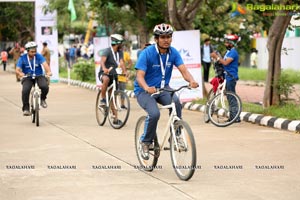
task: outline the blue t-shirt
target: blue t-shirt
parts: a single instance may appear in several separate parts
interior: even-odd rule
[[[43,72],[42,63],[46,62],[45,58],[40,54],[38,53],[36,53],[35,58],[36,58],[35,65],[35,72],[34,69],[34,63],[33,65],[34,59],[31,59],[30,61],[31,65],[29,65],[28,61],[27,54],[22,55],[19,59],[17,65],[18,68],[21,68],[22,72],[26,75],[26,74],[30,74],[32,75],[34,74],[38,76],[41,75],[43,75]],[[32,66],[32,70],[31,68]]]
[[[227,65],[224,65],[224,69],[228,72],[237,80],[239,79],[238,74],[238,66],[239,56],[237,50],[235,48],[231,48],[233,49],[227,51],[224,57],[224,61],[225,60],[230,57],[231,58],[233,59],[232,62]],[[227,75],[225,76],[226,80],[229,81],[234,80],[231,76]]]
[[[154,87],[159,88],[161,87],[162,75],[160,61],[160,57],[161,55],[163,66],[164,64],[165,72],[165,86],[168,86],[171,78],[173,67],[174,66],[178,67],[179,66],[183,64],[184,64],[182,59],[179,53],[174,47],[170,47],[169,50],[169,56],[167,64],[166,65],[167,54],[161,54],[159,55],[155,47],[155,45],[151,45],[144,49],[141,53],[137,61],[135,68],[137,70],[141,70],[145,72],[145,80],[149,87]],[[140,87],[137,81],[138,80],[135,80],[134,85],[134,93],[137,94],[140,92],[144,91],[144,89]]]

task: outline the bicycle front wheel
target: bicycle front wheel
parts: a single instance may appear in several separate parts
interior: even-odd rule
[[[214,97],[209,105],[208,111],[211,122],[215,125],[219,127],[225,127],[230,125],[235,122],[240,115],[242,108],[242,104],[240,99],[235,93],[231,92],[227,91],[229,92],[224,92],[224,94],[220,93]]]
[[[31,111],[30,109],[31,115],[32,124],[33,123],[35,123],[35,115],[36,117],[34,107],[33,102],[34,104],[33,100],[33,97],[31,93],[30,101],[30,105]]]
[[[129,98],[125,92],[120,90],[116,91],[115,90],[114,98],[111,98],[109,103],[109,107],[108,118],[109,122],[113,128],[118,129],[122,128],[126,123],[128,119],[130,111],[130,103]]]
[[[35,119],[36,125],[38,128],[39,124],[39,98],[41,97],[35,97]]]
[[[176,121],[174,125],[175,137],[171,134],[170,142],[170,151],[172,163],[174,169],[176,174],[181,180],[185,180],[186,181],[190,179],[193,175],[195,171],[196,167],[196,147],[194,137],[192,131],[190,127],[185,121],[181,120],[177,121]]]
[[[149,158],[148,160],[144,160],[141,154],[142,150],[141,141],[141,137],[144,133],[145,128],[145,124],[146,116],[143,116],[139,118],[136,124],[135,130],[135,134],[134,138],[135,142],[135,148],[137,157],[140,164],[139,169],[141,169],[147,171],[151,171],[156,167],[159,155],[160,155],[160,150],[157,138],[157,136],[156,135],[153,144],[150,145],[149,150]]]
[[[100,104],[101,98],[101,89],[100,89],[97,95],[96,101],[96,105],[95,109],[96,113],[96,119],[99,126],[103,126],[106,120],[107,114],[107,109],[106,105],[102,105]]]

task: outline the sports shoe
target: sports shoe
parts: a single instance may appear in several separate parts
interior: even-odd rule
[[[150,145],[146,143],[141,142],[141,155],[144,160],[149,160],[149,147]]]
[[[178,127],[175,132],[176,137],[177,136],[180,136],[181,134],[181,132],[182,128],[180,127]]]
[[[127,107],[125,105],[121,105],[122,110],[123,109],[126,109],[127,111]]]
[[[41,105],[43,108],[47,108],[47,104],[45,100],[41,100]]]
[[[23,113],[24,116],[30,116],[31,114],[29,110],[24,110]]]
[[[113,122],[113,124],[118,125],[122,124],[122,121],[118,119],[114,119]]]
[[[105,106],[106,104],[106,99],[101,99],[100,102],[99,106],[100,105],[101,106]]]

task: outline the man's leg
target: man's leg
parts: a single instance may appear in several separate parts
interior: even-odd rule
[[[204,74],[204,82],[208,82],[209,78],[209,74],[210,66],[211,63],[209,63],[203,62]]]
[[[3,70],[6,71],[6,61],[3,61]]]
[[[103,74],[101,78],[102,84],[101,91],[101,95],[102,99],[106,99],[106,91],[109,84],[110,80],[109,76],[108,76],[104,74]]]
[[[14,60],[14,71],[16,71],[17,60]],[[20,82],[20,78],[18,77],[17,73],[15,73],[16,77],[16,81],[19,82]]]
[[[151,97],[150,94],[143,92],[141,92],[141,93],[137,95],[137,99],[138,103],[148,114],[148,115],[145,122],[145,133],[142,135],[141,140],[143,142],[149,144],[151,144],[155,136],[157,127],[158,121],[160,117],[160,112],[156,101],[155,98]]]
[[[41,90],[41,100],[46,100],[48,92],[49,92],[49,88],[46,77],[42,76],[38,76],[40,77],[37,77],[37,81],[38,85]]]
[[[31,78],[24,78],[26,79],[22,80],[22,102],[23,104],[22,111],[27,110],[29,111],[29,101],[30,91],[33,85],[33,80],[32,82]]]
[[[238,108],[237,107],[237,103],[236,99],[233,98],[228,96],[229,105],[230,113],[230,120],[232,119],[236,116]],[[236,88],[236,81],[232,81],[234,80],[230,81],[227,81],[226,84],[226,91],[232,91],[230,92],[236,93],[235,86]],[[236,120],[236,121],[240,121],[240,117],[239,116]]]

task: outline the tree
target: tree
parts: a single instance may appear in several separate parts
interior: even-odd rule
[[[1,4],[0,21],[1,22],[0,29],[0,39],[3,41],[16,41],[22,43],[22,44],[29,40],[35,39],[34,38],[35,33],[34,28],[34,3],[26,3],[22,2],[22,3],[17,2],[15,3],[10,2],[2,3],[1,1],[0,6]]]
[[[198,10],[200,6],[199,6],[202,1],[203,0],[195,0],[191,1],[187,0],[180,1],[180,3],[178,6],[179,1],[173,0],[168,0],[168,11],[171,24],[178,30],[189,30],[193,29],[193,23]]]
[[[268,69],[268,73],[266,81],[266,85],[264,93],[263,104],[264,107],[268,107],[272,105],[278,105],[279,103],[280,98],[278,92],[277,86],[281,73],[281,57],[282,45],[286,30],[290,22],[291,18],[291,16],[277,16],[274,20],[272,25],[269,31],[267,46],[267,47],[269,54]],[[283,11],[279,13],[281,13],[285,14]]]

